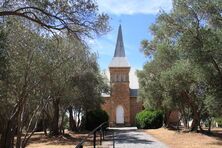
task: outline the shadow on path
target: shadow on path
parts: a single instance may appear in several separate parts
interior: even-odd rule
[[[152,148],[156,147],[160,148],[164,148],[167,146],[162,143],[156,140],[156,139],[149,135],[143,132],[144,131],[137,130],[137,128],[109,128],[109,129],[104,140],[109,142],[109,146],[114,145],[116,146],[114,147],[123,148],[121,147],[128,148],[138,148],[136,147],[145,148]]]
[[[144,138],[144,137],[141,133],[141,132],[134,130],[114,130],[115,140],[116,143],[120,143],[123,144],[121,143],[134,144],[150,144],[154,142],[154,141]]]

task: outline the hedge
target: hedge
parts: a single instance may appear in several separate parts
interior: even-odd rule
[[[219,117],[214,120],[218,123],[219,128],[220,127],[222,127],[222,117]]]
[[[93,110],[86,113],[86,117],[85,126],[86,130],[92,130],[104,122],[107,122],[109,120],[109,116],[108,115],[105,111],[100,109],[95,109],[97,110]]]
[[[154,129],[162,127],[163,123],[163,113],[160,111],[142,110],[144,111],[142,111],[138,113],[137,112],[136,119],[136,124],[137,128],[148,129]]]

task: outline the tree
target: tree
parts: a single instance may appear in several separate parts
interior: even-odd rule
[[[156,23],[151,26],[151,29],[154,35],[154,39],[152,41],[142,40],[142,48],[146,55],[153,55],[153,61],[146,64],[143,71],[139,72],[139,80],[142,87],[140,90],[141,96],[145,95],[148,101],[153,100],[156,104],[161,98],[161,102],[160,106],[172,109],[172,106],[181,109],[181,113],[185,116],[188,115],[188,110],[191,110],[191,117],[193,120],[191,130],[197,130],[198,125],[201,129],[200,122],[204,115],[211,116],[216,116],[215,111],[221,114],[220,109],[222,104],[221,97],[221,63],[222,65],[221,58],[222,53],[221,46],[222,41],[221,34],[221,13],[222,3],[218,1],[185,0],[173,0],[173,10],[169,13],[161,12],[157,19]]]
[[[83,69],[86,69],[79,72],[82,72],[71,78],[70,83],[73,89],[73,92],[75,92],[75,98],[69,105],[71,104],[70,108],[69,108],[71,113],[71,108],[77,116],[76,129],[74,130],[78,130],[81,128],[80,119],[80,114],[82,118],[88,111],[94,110],[100,108],[101,103],[103,103],[103,100],[101,96],[102,93],[107,93],[109,90],[107,83],[105,83],[105,79],[101,74],[98,68],[98,66],[95,60],[97,60],[96,59],[95,55],[92,55],[89,60],[91,60],[87,62],[89,63],[84,65]],[[73,121],[70,120],[70,126]]]
[[[95,55],[89,52],[89,50],[77,40],[65,37],[61,38],[59,46],[57,46],[56,42],[49,45],[46,51],[43,51],[45,55],[45,64],[43,63],[42,65],[46,65],[47,69],[43,69],[47,76],[44,81],[49,84],[47,89],[50,89],[48,96],[52,96],[52,106],[53,112],[51,118],[51,124],[50,135],[56,135],[60,134],[59,129],[59,121],[60,115],[64,115],[68,108],[71,113],[73,108],[79,115],[84,113],[88,109],[95,108],[99,106],[102,100],[101,101],[100,95],[103,88],[105,88],[103,85],[103,80],[100,75]],[[48,69],[56,69],[51,73],[47,75]],[[71,119],[74,117],[70,116],[71,122],[75,122]],[[61,63],[62,63],[60,67],[56,67]]]
[[[29,125],[32,121],[32,119],[38,116],[31,117],[38,112],[36,111],[41,109],[38,104],[34,103],[39,101],[35,99],[31,99],[31,97],[37,97],[36,91],[37,91],[36,87],[32,87],[39,85],[35,83],[39,80],[38,73],[38,66],[34,64],[38,61],[38,57],[34,51],[35,50],[41,48],[41,40],[36,34],[24,29],[24,27],[19,25],[14,20],[14,23],[9,25],[8,28],[5,26],[1,26],[4,32],[6,32],[6,37],[5,42],[7,46],[5,52],[6,50],[6,54],[7,64],[6,63],[7,71],[7,77],[2,81],[3,85],[1,86],[4,90],[5,95],[1,96],[2,109],[1,112],[1,124],[3,129],[1,135],[1,147],[13,147],[14,136],[17,135],[16,147],[20,147],[23,143],[21,140],[22,129],[26,126],[26,130],[28,131],[30,127]],[[23,140],[26,141],[27,134]]]
[[[0,93],[1,112],[0,117],[1,124],[0,129],[1,138],[0,147],[13,147],[14,143],[14,138],[16,135],[16,147],[25,147],[28,141],[34,132],[38,124],[39,119],[42,118],[45,133],[47,134],[45,120],[51,121],[50,132],[54,135],[60,134],[63,127],[63,123],[60,124],[60,132],[59,129],[59,121],[61,117],[63,121],[69,103],[78,106],[75,99],[78,98],[80,93],[70,82],[76,75],[79,75],[78,71],[82,68],[91,69],[91,71],[85,72],[83,74],[91,72],[96,76],[89,80],[100,78],[96,62],[96,58],[88,49],[85,41],[85,37],[92,37],[109,31],[108,22],[108,15],[104,14],[99,14],[97,6],[93,0],[57,1],[46,0],[42,1],[6,0],[0,4],[0,20],[1,24],[0,41],[0,64],[1,62],[0,84],[1,88]],[[94,83],[94,89],[89,88],[93,92],[91,97],[96,98],[95,95],[98,95],[100,90],[98,86],[102,80],[98,83]],[[87,91],[84,97],[89,96]],[[97,99],[100,100],[95,102],[100,103],[102,99]],[[21,134],[25,134],[23,138]]]
[[[56,33],[56,31],[61,31],[65,30],[72,33],[77,37],[80,38],[84,36],[92,37],[93,34],[100,34],[108,31],[108,24],[107,20],[109,19],[108,15],[104,14],[98,14],[98,7],[93,0],[65,0],[61,1],[55,0],[47,0],[37,1],[33,0],[29,1],[23,0],[6,0],[0,4],[0,12],[1,22],[4,22],[8,17],[6,16],[14,16],[23,22],[24,25],[27,25],[27,21],[31,22],[33,25],[37,25],[44,29],[53,33]]]
[[[99,95],[102,90],[104,85],[99,72],[95,54],[91,53],[87,47],[75,37],[66,35],[60,36],[42,36],[25,27],[18,21],[12,18],[6,25],[1,26],[1,33],[5,33],[1,35],[1,56],[0,60],[4,64],[0,66],[3,71],[0,83],[1,87],[0,104],[1,102],[0,123],[0,128],[1,140],[0,147],[13,147],[14,143],[16,143],[16,147],[25,147],[28,141],[35,131],[39,120],[42,119],[46,135],[47,134],[45,121],[49,121],[50,135],[59,135],[63,129],[63,123],[66,111],[70,105],[78,107],[84,112],[87,107],[96,108],[102,101]],[[14,137],[16,137],[16,142],[14,142]],[[60,123],[60,118],[62,123]]]

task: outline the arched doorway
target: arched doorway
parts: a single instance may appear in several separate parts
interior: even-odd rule
[[[122,106],[120,105],[118,105],[116,109],[116,124],[124,124],[124,110]]]

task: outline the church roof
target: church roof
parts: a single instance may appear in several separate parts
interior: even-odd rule
[[[118,34],[117,38],[115,51],[114,56],[115,57],[125,57],[125,53],[123,40],[122,31],[121,25],[119,25]]]
[[[114,53],[114,57],[113,57],[111,62],[109,66],[110,67],[130,67],[130,66],[126,57],[125,56],[125,52],[123,40],[122,31],[121,25],[119,25],[118,34],[117,38],[115,51]]]
[[[130,66],[126,57],[113,57],[113,58],[110,64],[109,63],[109,67],[130,67]]]
[[[138,89],[130,89],[130,96],[133,97],[137,97],[138,95]]]

